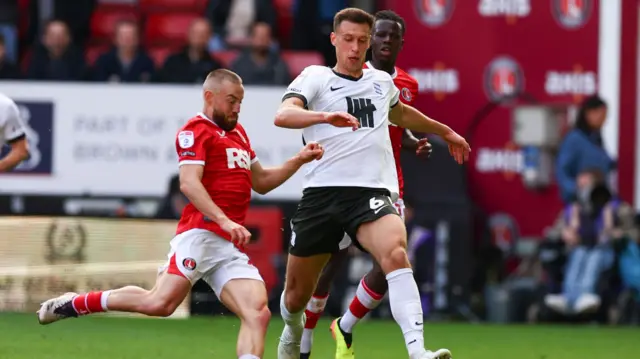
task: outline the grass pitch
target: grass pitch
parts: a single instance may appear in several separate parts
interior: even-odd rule
[[[195,358],[236,359],[235,348],[238,320],[228,317],[196,318],[182,320],[99,317],[88,317],[67,320],[47,326],[39,326],[35,314],[0,314],[0,359],[156,359]],[[509,326],[429,323],[425,324],[426,344],[433,348],[445,347],[451,349],[455,359],[543,359],[628,358],[637,357],[640,347],[640,330],[629,328],[554,326]],[[391,321],[367,321],[358,326],[354,334],[354,347],[358,359],[398,359],[407,358],[399,328]],[[334,347],[328,328],[331,322],[324,320],[318,323],[312,359],[332,359]],[[276,359],[277,340],[282,328],[280,318],[274,318],[269,331],[264,359]]]

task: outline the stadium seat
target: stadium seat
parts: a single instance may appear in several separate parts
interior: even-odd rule
[[[281,53],[283,59],[287,64],[289,68],[292,78],[298,76],[307,66],[314,65],[324,65],[324,59],[320,53],[312,51],[288,51],[286,50]]]
[[[116,24],[120,21],[127,20],[139,22],[139,16],[132,8],[129,10],[103,10],[99,8],[98,10],[93,13],[91,20],[91,38],[90,42],[93,44],[98,44],[111,43],[115,27]]]
[[[150,14],[147,18],[144,35],[144,40],[146,45],[181,45],[185,43],[188,29],[192,22],[200,16],[194,13],[175,13],[159,14]]]
[[[85,59],[87,63],[87,65],[92,66],[94,65],[96,61],[102,54],[106,52],[110,49],[110,45],[94,45],[87,47],[87,48],[85,52]]]
[[[277,31],[278,29],[277,37],[280,44],[284,47],[289,47],[293,25],[293,6],[294,0],[274,0],[274,6],[276,11],[277,21]]]
[[[226,68],[229,68],[234,59],[238,56],[238,51],[230,50],[228,51],[220,51],[212,53],[212,55],[215,59],[219,61],[222,66]]]
[[[19,40],[25,40],[28,32],[29,24],[29,10],[30,0],[18,0],[18,14],[19,12],[18,20],[18,24]]]
[[[153,60],[157,69],[161,68],[164,64],[168,56],[177,51],[175,48],[169,47],[153,47],[148,49],[148,54]]]
[[[151,12],[162,12],[185,11],[192,11],[202,14],[207,5],[208,0],[139,0],[138,2],[141,10],[146,13]]]

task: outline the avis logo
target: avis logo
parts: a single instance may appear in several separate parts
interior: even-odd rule
[[[593,7],[593,0],[551,0],[551,9],[554,19],[563,27],[571,30],[580,28],[587,23],[592,13]]]
[[[547,94],[554,96],[573,96],[573,99],[576,103],[581,102],[585,95],[586,96],[594,94],[597,90],[597,82],[596,73],[592,71],[585,72],[581,65],[575,65],[572,72],[549,71],[546,75],[545,88]]]
[[[459,79],[459,74],[456,69],[448,68],[441,62],[436,62],[432,69],[410,69],[409,72],[418,82],[419,86],[419,93],[431,93],[434,95],[435,99],[439,101],[444,99],[446,95],[456,93],[459,89],[460,84]]]
[[[233,148],[227,148],[226,150],[228,166],[229,169],[244,168],[242,169],[250,170],[251,161],[250,156],[248,152],[244,150]]]
[[[480,14],[485,17],[499,17],[504,16],[509,24],[515,23],[517,18],[527,17],[531,11],[531,5],[530,0],[480,0],[478,4],[478,10]]]
[[[484,82],[485,92],[488,98],[493,101],[501,101],[510,97],[516,96],[524,90],[525,84],[524,74],[519,64],[514,60],[506,56],[503,56],[493,59],[486,68],[484,74]]]
[[[454,0],[414,0],[414,9],[420,21],[425,25],[429,27],[439,27],[448,21],[451,17],[455,5]]]
[[[502,173],[506,180],[511,180],[518,174],[522,172],[524,165],[524,156],[522,152],[517,146],[512,143],[507,143],[504,148],[480,148],[477,153],[475,164],[476,170],[480,173]]]

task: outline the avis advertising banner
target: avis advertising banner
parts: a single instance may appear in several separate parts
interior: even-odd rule
[[[178,129],[189,119],[202,110],[202,95],[200,87],[176,86],[65,84],[1,82],[0,91],[17,101],[28,127],[28,137],[32,152],[31,157],[14,173],[0,175],[0,191],[4,193],[78,195],[83,194],[100,195],[162,196],[166,193],[170,177],[178,172],[175,138]],[[247,87],[240,116],[240,120],[250,136],[252,144],[263,165],[278,165],[294,155],[302,147],[301,132],[277,128],[272,123],[284,89]],[[298,199],[301,195],[301,178],[299,174],[265,197],[269,199]]]
[[[400,14],[406,21],[405,45],[399,57],[399,65],[418,80],[420,93],[416,103],[418,108],[467,136],[473,149],[468,170],[469,187],[472,198],[489,214],[504,213],[521,225],[520,232],[525,235],[540,235],[544,227],[552,223],[560,208],[559,197],[555,186],[535,192],[525,188],[519,176],[524,162],[521,150],[511,143],[511,106],[516,102],[522,103],[577,104],[585,97],[597,92],[598,46],[598,0],[388,0],[386,5]],[[488,104],[516,95],[522,95],[522,99],[492,107]]]

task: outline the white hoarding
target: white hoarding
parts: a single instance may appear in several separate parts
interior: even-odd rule
[[[31,130],[30,141],[34,154],[31,161],[22,165],[22,172],[0,175],[0,192],[30,194],[80,194],[103,195],[160,196],[166,193],[169,180],[178,170],[174,142],[177,131],[182,124],[203,109],[201,87],[194,86],[79,84],[0,82],[0,90],[18,102]],[[252,144],[264,166],[278,165],[293,155],[302,147],[301,131],[288,130],[275,127],[272,122],[285,88],[247,87],[239,119],[250,136]],[[297,174],[285,184],[264,197],[271,199],[298,199],[301,195],[301,175]]]

